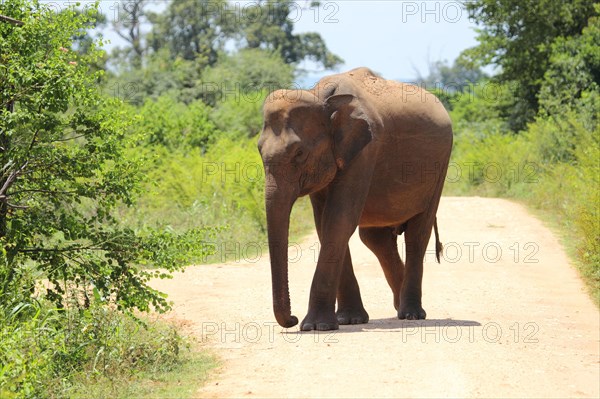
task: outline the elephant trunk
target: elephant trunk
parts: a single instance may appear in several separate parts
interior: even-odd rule
[[[269,247],[272,281],[273,304],[274,314],[278,324],[287,329],[299,323],[298,319],[291,314],[291,309],[288,278],[288,244],[290,213],[293,205],[297,197],[297,193],[286,184],[282,187],[272,175],[267,175],[265,195]]]

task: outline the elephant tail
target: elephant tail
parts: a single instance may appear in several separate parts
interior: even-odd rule
[[[443,246],[439,239],[439,235],[437,223],[437,216],[434,221],[434,230],[436,242],[435,244],[436,246],[436,259],[439,264],[440,262],[440,254],[442,253],[443,247]]]

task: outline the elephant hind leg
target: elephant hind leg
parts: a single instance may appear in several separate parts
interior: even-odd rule
[[[429,213],[422,213],[409,220],[405,233],[406,257],[406,264],[404,278],[400,293],[401,305],[397,315],[401,319],[409,319],[414,320],[426,318],[426,313],[422,307],[422,289],[423,263],[426,250],[431,234],[435,219],[435,214]]]
[[[364,228],[360,227],[359,234],[362,242],[375,254],[379,261],[387,281],[393,293],[393,301],[395,309],[398,310],[400,303],[400,292],[402,285],[404,270],[404,265],[399,254],[397,244],[397,228],[387,227],[376,227]]]

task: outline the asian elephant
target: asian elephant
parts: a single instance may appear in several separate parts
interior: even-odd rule
[[[437,260],[442,248],[437,233],[436,214],[448,166],[453,140],[451,121],[442,103],[432,94],[416,86],[383,79],[367,68],[358,68],[348,72],[325,77],[309,90],[277,90],[268,95],[263,106],[264,124],[258,143],[265,170],[265,197],[272,282],[273,303],[276,320],[282,327],[293,327],[299,320],[291,314],[288,280],[288,231],[291,208],[298,197],[309,194],[321,247],[310,293],[308,313],[300,325],[301,330],[334,330],[341,324],[367,323],[369,317],[363,306],[358,284],[354,274],[348,244],[349,239],[358,226],[361,239],[377,256],[393,294],[394,305],[400,319],[423,319],[427,316],[421,304],[422,290],[423,261],[432,230],[435,225]],[[404,266],[398,252],[397,235],[405,234],[406,262]]]

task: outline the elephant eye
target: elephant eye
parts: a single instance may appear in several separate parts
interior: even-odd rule
[[[294,157],[297,162],[301,162],[305,160],[307,154],[306,154],[304,150],[300,149],[299,148],[296,152],[295,157]]]

